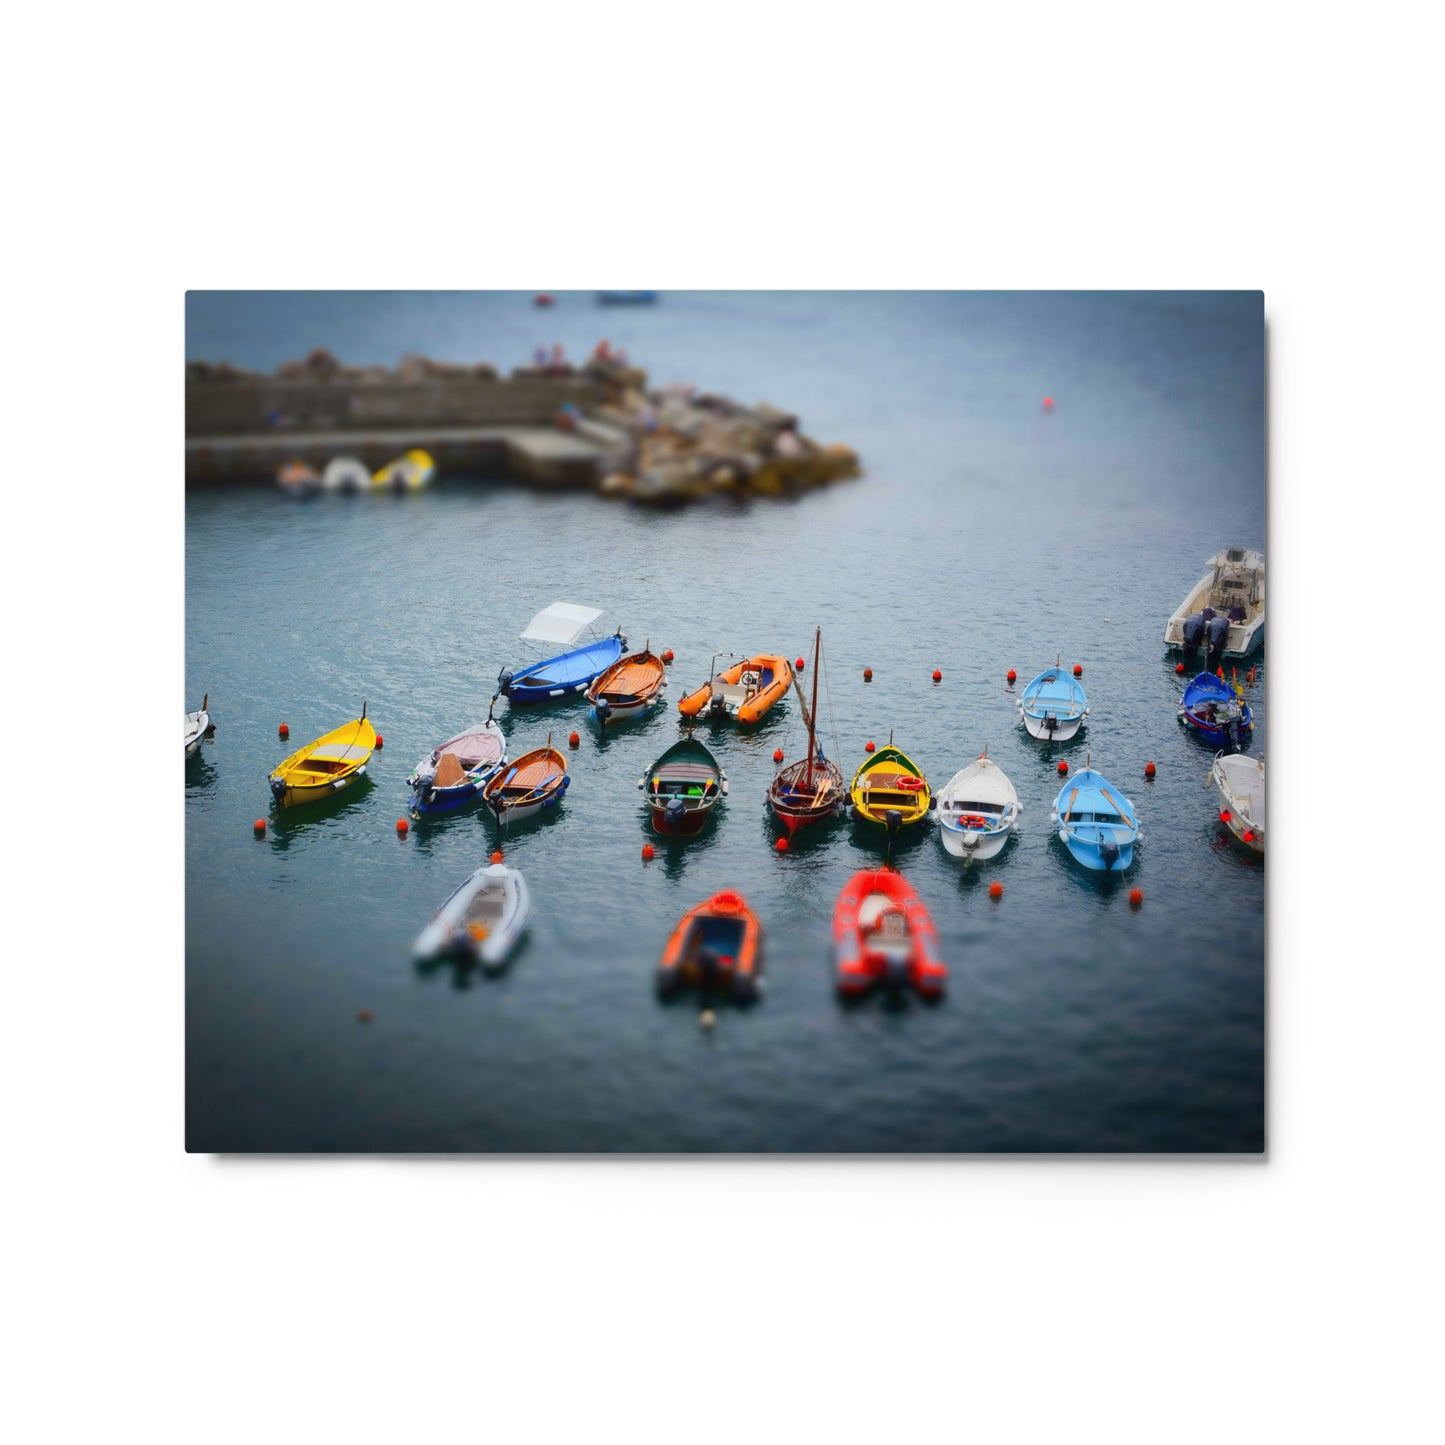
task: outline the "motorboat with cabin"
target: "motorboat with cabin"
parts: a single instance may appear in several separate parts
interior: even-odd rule
[[[1265,624],[1265,562],[1262,552],[1241,547],[1226,548],[1208,561],[1209,571],[1195,585],[1167,622],[1163,638],[1168,649],[1181,651],[1187,661],[1205,648],[1208,668],[1213,671],[1224,657],[1245,657],[1263,641]]]

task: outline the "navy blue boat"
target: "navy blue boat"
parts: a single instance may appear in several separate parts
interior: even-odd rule
[[[504,668],[498,675],[498,691],[513,704],[539,703],[585,692],[594,680],[620,659],[628,643],[620,628],[616,634],[552,656],[534,664],[516,669]],[[524,641],[558,644],[574,644],[595,620],[602,615],[601,610],[558,601],[537,614],[520,637]]]
[[[1241,689],[1225,682],[1214,673],[1203,672],[1190,681],[1184,692],[1179,713],[1180,721],[1206,741],[1238,750],[1252,728],[1252,714]]]

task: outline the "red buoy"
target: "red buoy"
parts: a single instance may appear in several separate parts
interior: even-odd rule
[[[1129,901],[1131,908],[1137,909],[1142,905],[1143,899],[1143,890],[1135,886],[1131,891],[1129,895]]]
[[[1002,897],[1004,889],[1002,883],[995,879],[989,886],[989,894],[992,899],[997,900]]]
[[[1060,759],[1057,766],[1057,771],[1059,775],[1067,775],[1069,768],[1066,760]]]
[[[1076,663],[1073,669],[1073,675],[1076,677],[1081,677],[1083,669],[1081,665]]]
[[[1046,396],[1042,402],[1042,408],[1046,411],[1050,411],[1054,409],[1054,399],[1050,396]]]
[[[396,831],[399,835],[404,837],[409,831],[409,822],[404,818],[398,818],[396,825]]]
[[[1010,685],[1016,682],[1017,676],[1015,669],[1010,668],[1007,674],[1007,680]]]
[[[870,739],[865,746],[865,752],[870,753],[875,752],[875,743]]]
[[[795,660],[795,670],[801,672],[805,670],[805,661],[801,656]]]
[[[863,674],[864,682],[870,682],[873,676],[872,669],[869,667],[865,667]]]
[[[357,1022],[365,1024],[370,1023],[374,1016],[370,1010],[362,1009],[357,1012]]]
[[[1153,778],[1156,774],[1156,768],[1155,764],[1152,760],[1147,762],[1144,770],[1146,778]]]
[[[935,668],[932,674],[932,678],[935,683],[941,681],[942,675],[941,670]]]
[[[262,818],[257,818],[252,828],[257,836],[264,835],[266,828],[266,821]]]
[[[667,648],[661,655],[661,659],[664,663],[669,665],[673,662],[674,658],[673,650]]]
[[[775,850],[779,853],[785,853],[788,849],[788,840],[784,837],[779,837],[775,843]]]
[[[382,735],[378,733],[376,736],[375,746],[378,750],[382,748],[384,743],[384,740]]]
[[[1252,842],[1255,836],[1252,830],[1247,830],[1242,834],[1244,842]]]
[[[279,725],[278,734],[280,738],[285,739],[289,737],[289,727],[287,723],[283,722]]]
[[[1227,824],[1231,821],[1232,813],[1226,809],[1221,811],[1219,815],[1220,821]]]
[[[645,843],[642,848],[641,853],[642,860],[645,862],[651,861],[655,856],[655,851],[653,847],[650,843]]]
[[[501,849],[496,849],[491,854],[489,860],[491,864],[500,864],[503,860],[503,855]]]
[[[781,763],[784,758],[784,754],[782,748],[776,748],[773,754],[773,760],[775,763]]]
[[[534,305],[540,308],[546,308],[552,306],[555,300],[554,296],[548,293],[537,293],[534,297]]]
[[[580,743],[580,737],[577,731],[573,730],[569,735],[569,747],[574,749],[578,747]]]
[[[1176,664],[1175,670],[1176,674],[1183,674],[1185,671],[1185,664],[1181,661]]]

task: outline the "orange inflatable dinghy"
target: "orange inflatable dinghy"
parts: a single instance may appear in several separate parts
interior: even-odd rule
[[[757,994],[761,930],[759,922],[739,893],[723,890],[685,914],[670,936],[659,967],[657,981],[659,991],[669,995],[682,985],[695,986],[707,992],[729,989],[738,1001],[752,1000]]]
[[[893,989],[910,982],[924,996],[937,997],[943,990],[948,971],[939,957],[936,931],[929,913],[910,885],[895,871],[887,868],[860,871],[845,885],[834,908],[834,934],[837,987],[849,996],[864,993],[877,981]]]
[[[792,669],[786,658],[779,655],[757,655],[736,663],[722,672],[713,671],[712,679],[679,701],[679,711],[686,717],[704,716],[720,720],[731,717],[744,724],[755,723],[784,696],[792,680]]]

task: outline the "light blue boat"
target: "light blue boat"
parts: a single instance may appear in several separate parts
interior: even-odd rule
[[[541,703],[585,692],[594,680],[621,658],[628,642],[619,628],[616,634],[555,655],[527,667],[502,669],[498,677],[498,691],[513,704]],[[520,636],[523,641],[557,644],[573,644],[601,614],[601,610],[558,601],[537,614]]]
[[[1031,736],[1046,741],[1067,741],[1077,733],[1089,711],[1083,686],[1059,664],[1037,676],[1027,684],[1018,702],[1024,725]]]
[[[1076,860],[1091,870],[1121,873],[1132,864],[1134,846],[1140,837],[1135,809],[1119,788],[1101,774],[1087,766],[1065,782],[1054,802],[1052,820],[1059,837]]]

